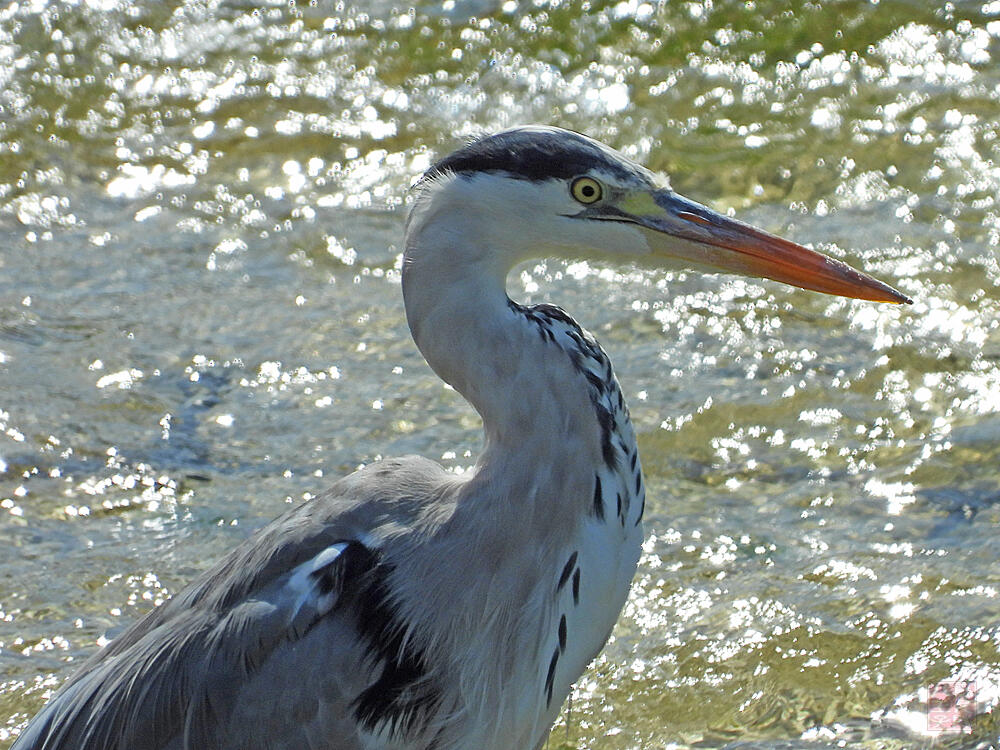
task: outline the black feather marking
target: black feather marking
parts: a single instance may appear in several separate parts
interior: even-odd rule
[[[642,520],[644,512],[645,504],[645,493],[641,497],[640,509],[636,520],[634,526],[638,526]]]
[[[555,671],[558,662],[559,654],[559,649],[556,649],[553,653],[548,669],[545,684],[545,688],[547,705],[551,703],[553,691]]]
[[[613,469],[617,468],[617,458],[612,439],[615,434],[616,420],[613,410],[614,394],[609,398],[610,406],[603,403],[611,388],[618,392],[619,408],[622,408],[621,391],[613,385],[613,375],[609,359],[594,339],[582,329],[576,321],[560,308],[549,304],[523,306],[508,298],[507,303],[511,310],[524,316],[526,320],[537,326],[541,335],[556,340],[551,328],[556,321],[566,327],[565,334],[575,345],[561,347],[568,357],[574,369],[585,377],[591,390],[591,398],[601,435],[602,459],[607,466]],[[602,366],[607,375],[603,378],[588,366],[588,360],[597,363]]]
[[[638,494],[642,491],[642,477],[641,472],[636,474],[636,478],[635,493]]]
[[[604,519],[604,511],[601,481],[599,475],[595,475],[595,486],[593,498],[593,509],[597,519],[603,521]]]
[[[560,650],[564,651],[566,647],[567,635],[567,627],[566,616],[562,615],[559,622],[558,634]]]
[[[529,308],[534,312],[548,321],[557,321],[566,325],[573,331],[577,332],[582,336],[582,329],[574,319],[560,307],[554,305],[542,303]]]
[[[366,643],[372,664],[383,666],[377,679],[356,697],[353,703],[356,720],[370,731],[387,722],[391,733],[407,734],[425,726],[442,700],[440,690],[428,677],[428,670],[424,653],[410,644],[404,644],[405,625],[400,619],[389,593],[388,582],[394,567],[381,560],[381,556],[353,540],[339,556],[345,558],[349,569],[344,571],[342,579],[349,584],[337,606],[354,613],[357,630]]]
[[[620,491],[617,496],[617,515],[622,518],[623,500],[621,492]]]
[[[581,573],[578,567],[574,572],[573,576],[572,589],[574,604],[579,605],[580,581]]]
[[[344,588],[345,580],[350,581],[350,576],[359,572],[355,569],[359,562],[359,557],[352,550],[351,544],[356,544],[353,542],[345,547],[344,553],[351,552],[347,557],[343,557],[344,552],[339,555],[330,563],[312,572],[310,576],[314,581],[319,592],[324,596],[335,592],[339,592]]]
[[[536,181],[551,179],[569,179],[592,170],[602,170],[619,178],[651,182],[651,178],[645,170],[631,164],[609,148],[585,136],[565,130],[531,128],[510,130],[475,139],[439,161],[428,170],[422,179],[426,180],[448,173],[471,175],[482,172],[500,172],[515,178]]]
[[[632,453],[630,461],[630,469],[635,472],[637,461],[638,454],[637,451]]]
[[[578,349],[592,360],[598,363],[608,360],[594,339],[584,332],[584,330],[574,323],[574,328],[568,331],[566,335],[570,338]],[[594,376],[603,381],[598,374]]]
[[[564,587],[570,576],[576,563],[578,555],[577,551],[574,551],[570,556],[563,568],[557,586],[557,591],[561,591],[563,587]]]
[[[591,386],[599,395],[603,395],[607,385],[605,380],[599,375],[587,369],[584,374]]]
[[[612,441],[612,436],[614,432],[615,423],[614,414],[602,404],[592,399],[593,401],[598,422],[601,431],[602,457],[605,464],[610,468],[615,469],[617,465],[617,456]]]

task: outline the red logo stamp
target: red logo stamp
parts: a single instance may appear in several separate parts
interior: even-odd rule
[[[932,735],[947,734],[971,734],[977,707],[975,681],[956,679],[954,680],[943,680],[930,686],[926,691],[926,704],[927,732]]]

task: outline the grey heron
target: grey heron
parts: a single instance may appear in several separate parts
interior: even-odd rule
[[[612,263],[674,264],[769,278],[819,292],[893,303],[910,302],[895,289],[836,260],[727,217],[676,194],[656,175],[588,137],[551,127],[523,127],[476,139],[432,166],[419,180],[406,224],[402,284],[406,315],[414,340],[432,369],[472,404],[483,420],[484,443],[474,470],[459,476],[422,457],[378,461],[335,483],[327,492],[285,513],[107,645],[76,672],[22,732],[13,750],[530,750],[541,747],[571,686],[604,645],[623,607],[639,557],[645,492],[634,430],[610,361],[593,337],[557,306],[517,304],[506,293],[506,277],[517,264],[536,257],[593,258]]]

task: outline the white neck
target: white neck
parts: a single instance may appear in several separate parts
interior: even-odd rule
[[[402,282],[407,319],[416,344],[433,370],[470,402],[483,419],[486,444],[479,468],[492,464],[496,471],[514,471],[527,475],[542,466],[586,466],[601,460],[601,438],[586,379],[561,347],[551,341],[509,301],[505,287],[506,277],[517,258],[504,258],[488,248],[468,244],[489,241],[476,231],[478,218],[471,213],[461,220],[452,215],[438,227],[433,216],[419,216],[420,225],[408,231]],[[593,481],[588,470],[584,481]]]
[[[546,245],[542,231],[519,218],[531,214],[525,207],[501,220],[484,212],[504,210],[500,190],[493,201],[465,202],[459,184],[453,194],[439,192],[419,195],[407,225],[402,284],[407,319],[416,344],[433,370],[470,402],[482,417],[486,443],[475,469],[455,483],[455,513],[447,519],[449,528],[464,528],[476,543],[447,548],[454,580],[444,589],[463,592],[462,604],[449,603],[449,612],[459,613],[457,621],[495,629],[496,640],[506,644],[504,660],[491,671],[462,672],[470,705],[480,707],[476,724],[496,734],[484,747],[530,747],[553,719],[572,682],[605,641],[628,590],[639,554],[642,489],[634,435],[608,361],[597,345],[571,321],[550,310],[527,310],[510,303],[504,284],[514,265],[534,255],[565,255],[554,241]],[[477,566],[486,566],[494,586],[466,587],[461,577]],[[537,692],[520,698],[503,687],[519,680],[535,684]],[[571,554],[577,566],[573,583],[556,586]],[[466,660],[465,664],[490,664],[497,654],[492,640],[485,638],[491,653]],[[557,623],[569,621],[570,647],[559,646]],[[433,629],[435,645],[447,644],[455,628]],[[439,576],[440,558],[435,556],[424,563]],[[558,672],[548,667],[553,653],[561,653]],[[518,592],[504,603],[495,598],[496,592]],[[461,640],[453,650],[442,649],[441,658],[469,644]],[[490,236],[508,226],[510,234]]]

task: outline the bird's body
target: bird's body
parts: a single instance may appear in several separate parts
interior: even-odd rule
[[[509,368],[516,397],[510,432],[489,445],[475,472],[459,477],[420,457],[380,461],[338,482],[329,491],[272,522],[252,545],[240,547],[202,578],[109,645],[67,685],[73,706],[91,714],[88,722],[72,722],[54,747],[136,750],[233,749],[481,748],[485,750],[534,747],[546,734],[572,683],[604,644],[624,602],[639,555],[644,490],[633,431],[609,361],[596,343],[557,307],[524,308],[504,301],[501,315],[510,316],[505,346],[494,349],[498,359],[549,356],[558,384],[550,393],[533,386],[521,368]],[[539,417],[555,428],[540,442],[516,426]],[[129,678],[138,673],[144,682],[140,701]],[[245,736],[269,738],[264,744],[247,746]],[[125,736],[151,739],[117,744]],[[31,729],[44,727],[45,710]]]
[[[753,242],[821,264],[810,251],[746,228],[657,187],[652,175],[596,142],[560,129],[517,129],[474,142],[434,166],[420,183],[407,225],[402,288],[413,338],[433,369],[474,405],[483,419],[485,442],[474,470],[458,476],[417,457],[377,462],[343,479],[319,497],[286,513],[92,658],[23,731],[13,750],[529,750],[541,746],[572,684],[605,643],[625,601],[640,552],[645,492],[633,428],[609,359],[593,339],[559,307],[516,305],[505,292],[509,269],[531,256],[616,256],[649,261],[660,249],[649,232],[669,235],[671,252],[704,265],[752,271],[806,285],[788,262],[719,260],[732,244],[704,241],[706,227],[747,236]],[[811,287],[893,301],[905,299],[883,285],[827,260]],[[653,214],[669,204],[680,230]]]

